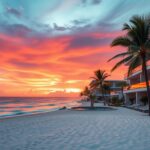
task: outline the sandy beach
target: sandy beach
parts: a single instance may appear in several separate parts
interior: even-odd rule
[[[53,112],[40,114],[36,115],[23,116],[0,120],[0,149],[3,150],[111,150],[126,150],[130,149],[135,150],[146,150],[150,149],[150,118],[146,114],[132,110],[124,108],[117,108],[117,110],[107,111],[85,111],[65,110],[61,110]]]

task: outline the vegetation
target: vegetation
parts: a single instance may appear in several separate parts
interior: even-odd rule
[[[90,97],[91,106],[93,109],[94,105],[94,104],[96,97],[95,95],[90,94],[89,99]]]
[[[129,98],[129,100],[131,103],[131,105],[133,105],[135,101],[135,98]]]
[[[112,69],[112,71],[113,71],[121,65],[124,64],[128,65],[128,76],[132,73],[133,69],[134,69],[139,66],[142,65],[142,71],[145,78],[147,91],[147,95],[149,104],[149,116],[150,114],[150,91],[148,79],[147,64],[147,60],[149,60],[150,58],[150,36],[149,38],[150,32],[150,17],[146,17],[134,16],[130,19],[130,24],[125,23],[122,29],[126,31],[126,35],[124,36],[119,37],[113,40],[111,46],[121,46],[126,47],[126,52],[121,53],[117,55],[116,55],[109,60],[110,61],[116,58],[120,57],[124,58],[116,64]]]
[[[87,85],[84,90],[80,93],[80,96],[85,96],[89,99],[91,103],[91,107],[94,107],[95,97],[91,92],[91,91],[88,87]]]
[[[120,82],[118,86],[121,87],[122,98],[123,104],[125,102],[124,93],[123,94],[123,89],[128,86],[127,82]]]
[[[89,97],[90,93],[90,90],[87,85],[82,92],[81,91],[80,96],[84,96]]]
[[[104,106],[106,104],[105,100],[104,93],[106,89],[106,81],[105,81],[108,76],[109,78],[109,76],[106,72],[105,70],[99,70],[101,69],[97,70],[94,72],[94,77],[90,77],[94,80],[90,83],[90,88],[93,90],[97,88],[99,88],[101,93],[102,93],[102,96],[104,100]]]
[[[121,106],[123,103],[124,102],[117,97],[112,97],[110,105],[115,106]]]
[[[147,96],[143,96],[140,100],[141,100],[141,101],[145,106],[148,102],[148,100]]]

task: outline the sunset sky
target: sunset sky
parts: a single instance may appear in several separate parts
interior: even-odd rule
[[[110,70],[116,61],[112,61],[111,63],[107,63],[107,60],[114,55],[124,50],[119,47],[111,48],[110,46],[111,40],[122,34],[121,30],[123,23],[128,22],[131,16],[138,14],[142,15],[150,13],[150,0],[70,0],[0,0],[0,81],[0,96],[73,96],[78,94],[89,81],[89,77],[91,77],[96,69],[104,69],[112,76],[108,79],[122,79],[126,70],[125,66],[112,73],[110,73]]]

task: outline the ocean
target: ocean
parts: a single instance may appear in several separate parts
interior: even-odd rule
[[[78,106],[79,104],[80,103],[76,102],[80,100],[79,96],[78,98],[66,97],[0,97],[0,118],[3,118],[8,117],[21,115],[28,114],[40,113],[45,112],[54,111],[59,109],[65,106],[68,108],[74,106]]]

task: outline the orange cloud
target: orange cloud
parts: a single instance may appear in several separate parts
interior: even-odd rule
[[[69,95],[78,95],[82,88],[89,83],[89,77],[93,76],[93,71],[100,68],[110,72],[111,67],[115,64],[115,61],[107,64],[107,60],[115,54],[121,51],[110,47],[109,45],[112,39],[122,33],[113,33],[90,33],[82,35],[70,35],[55,37],[44,38],[34,37],[30,38],[20,37],[12,37],[8,35],[0,34],[0,57],[1,55],[0,64],[0,81],[2,86],[0,88],[1,96],[46,96],[48,95],[53,96],[57,96],[59,94],[64,96]],[[125,72],[120,69],[113,73],[111,77],[113,79],[122,79]]]

